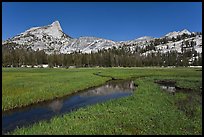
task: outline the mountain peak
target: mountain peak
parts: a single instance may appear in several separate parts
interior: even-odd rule
[[[173,37],[178,37],[176,36],[186,34],[190,35],[192,33],[190,32],[186,29],[181,30],[183,31],[174,31],[167,34],[165,36],[172,38]]]
[[[59,21],[55,21],[50,25],[55,28],[56,28],[61,31],[62,31],[62,29],[60,25]]]
[[[183,30],[179,32],[182,34],[186,33],[187,34],[191,34],[191,32],[190,32],[186,29]]]

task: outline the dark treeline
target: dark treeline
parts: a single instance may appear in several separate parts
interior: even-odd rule
[[[194,48],[196,42],[192,40],[184,40],[187,38],[191,38],[197,36],[202,37],[202,33],[197,32],[197,33],[189,35],[185,34],[179,35],[175,38],[170,38],[166,37],[158,39],[153,40],[149,42],[146,41],[146,46],[142,48],[140,45],[134,44],[124,45],[116,49],[116,48],[100,50],[98,52],[89,54],[85,53],[77,52],[69,54],[52,54],[48,55],[43,51],[34,51],[30,48],[25,49],[26,45],[19,45],[15,43],[9,43],[2,46],[2,55],[3,59],[2,62],[2,66],[7,67],[13,66],[14,67],[20,67],[23,65],[28,65],[32,66],[38,65],[47,64],[51,67],[58,67],[56,66],[65,67],[73,66],[80,67],[92,67],[96,66],[105,67],[132,67],[155,66],[187,66],[191,65],[195,66],[199,65],[200,67],[202,64],[202,53],[198,53]],[[171,50],[165,53],[161,53],[160,50],[155,48],[155,46],[168,43],[170,41],[174,42],[182,40],[181,49],[181,53]],[[157,51],[149,54],[143,55],[141,53],[146,53],[146,51]],[[130,49],[131,46],[135,48]],[[166,49],[169,49],[168,45]],[[193,58],[193,60],[189,60]]]
[[[198,53],[194,50],[184,50],[183,53],[178,53],[177,51],[173,51],[165,53],[165,54],[158,51],[154,53],[152,53],[145,55],[140,55],[143,51],[140,49],[136,48],[132,50],[126,47],[121,47],[117,49],[116,48],[105,50],[101,50],[96,53],[84,54],[77,52],[70,54],[52,54],[48,55],[43,51],[35,51],[31,50],[23,49],[3,48],[2,51],[2,58],[3,56],[2,65],[5,67],[13,66],[14,67],[20,67],[23,65],[29,65],[33,67],[35,65],[47,64],[51,67],[58,67],[56,66],[65,67],[73,66],[80,67],[92,67],[96,66],[105,67],[132,67],[155,66],[177,66],[202,65],[202,54]],[[198,56],[189,64],[189,59]]]

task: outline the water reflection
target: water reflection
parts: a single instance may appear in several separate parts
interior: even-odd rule
[[[63,105],[63,100],[56,100],[54,101],[49,104],[48,105],[48,106],[52,111],[57,113],[60,112],[61,109]]]
[[[171,86],[168,86],[160,85],[160,88],[167,91],[171,93],[174,93],[176,90],[176,88]]]
[[[135,82],[132,81],[128,82],[124,82],[120,84],[116,83],[109,83],[104,86],[99,87],[88,91],[80,94],[80,97],[84,97],[86,96],[90,97],[91,96],[100,96],[109,95],[115,93],[131,92],[134,91],[135,88],[134,83]]]
[[[57,99],[49,102],[37,104],[30,107],[28,107],[4,113],[2,113],[2,134],[4,134],[15,129],[18,125],[18,127],[27,126],[40,121],[43,120],[50,120],[53,116],[60,115],[71,112],[80,108],[83,107],[113,99],[119,98],[131,95],[135,89],[135,86],[133,81],[116,81],[118,82],[113,81],[115,82],[110,82],[103,86],[98,87],[83,91],[84,92],[77,93],[71,96],[66,97],[61,99]]]
[[[175,94],[176,90],[175,83],[176,85],[176,82],[171,80],[156,80],[155,83],[159,84],[161,89],[173,94]]]

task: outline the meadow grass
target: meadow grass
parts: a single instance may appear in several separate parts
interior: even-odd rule
[[[184,112],[179,110],[175,103],[180,96],[175,97],[171,95],[161,91],[158,85],[152,82],[154,80],[150,78],[141,78],[134,81],[139,85],[138,87],[132,96],[127,97],[119,99],[107,101],[107,102],[87,107],[88,108],[82,108],[77,111],[67,114],[61,117],[55,117],[49,122],[44,121],[34,125],[29,128],[25,128],[19,129],[11,134],[57,134],[61,135],[65,134],[90,135],[105,135],[109,134],[118,135],[124,134],[137,135],[177,135],[202,134],[201,110],[200,107],[202,106],[197,106],[198,110],[196,111],[197,115],[194,117],[188,117]]]
[[[106,77],[101,77],[93,75],[94,70],[92,69],[87,70],[73,69],[65,70],[67,69],[26,69],[18,68],[20,69],[15,68],[7,69],[4,68],[2,72],[2,109],[3,111],[15,108],[17,107],[26,106],[30,104],[50,99],[57,97],[61,97],[86,88],[99,85],[110,79]]]
[[[29,73],[28,69],[22,70],[3,70],[3,74],[8,71],[7,75],[24,76],[24,71],[28,71],[27,81],[29,80],[28,76],[36,77],[37,80],[38,75],[46,75],[47,81],[52,72],[57,77],[56,80],[52,80],[53,84],[50,84],[54,87],[54,82],[63,82],[63,80],[70,80],[74,78],[73,74],[80,77],[81,76],[91,77],[90,80],[89,87],[93,81],[100,81],[102,83],[109,78],[103,77],[101,80],[99,76],[92,75],[93,73],[102,72],[99,74],[103,75],[123,79],[134,77],[134,81],[138,86],[133,95],[126,97],[109,101],[102,103],[86,107],[65,115],[52,118],[50,122],[42,121],[30,126],[30,127],[18,129],[9,134],[90,134],[100,135],[111,134],[123,134],[146,135],[150,134],[159,135],[187,135],[191,134],[202,135],[202,104],[198,101],[202,100],[198,87],[202,87],[202,72],[192,68],[105,68],[89,69],[79,68],[81,69],[64,70],[62,69],[58,70],[48,69],[40,70],[36,69],[36,71],[33,70]],[[177,81],[177,86],[192,88],[194,92],[192,101],[188,103],[188,98],[193,95],[184,92],[180,92],[173,95],[166,92],[160,89],[158,84],[154,83],[154,81],[160,79],[169,79]],[[80,85],[84,85],[86,78],[81,82],[84,78],[75,80],[76,83],[83,83]],[[7,82],[11,80],[15,81],[16,78],[11,77]],[[61,78],[66,77],[66,75],[72,75],[72,77],[68,76],[61,81]],[[38,78],[39,82],[43,80],[46,81],[46,78],[42,79]],[[23,77],[21,82],[26,82]],[[62,90],[59,91],[65,94]],[[47,92],[42,94],[48,94]],[[97,78],[93,80],[92,78]],[[78,72],[78,74],[74,73]],[[19,83],[15,85],[21,84]]]

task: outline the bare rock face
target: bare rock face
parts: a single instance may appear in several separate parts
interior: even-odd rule
[[[52,27],[57,29],[58,30],[62,31],[62,29],[60,25],[59,21],[56,21],[51,24]]]
[[[2,44],[13,43],[21,45],[23,45],[24,48],[30,48],[36,51],[37,50],[44,50],[47,54],[51,54],[55,52],[59,52],[59,49],[63,46],[67,45],[70,41],[72,38],[63,32],[63,31],[60,25],[59,21],[55,21],[50,25],[39,27],[33,27],[18,35],[14,37],[3,42]],[[16,47],[14,48],[18,48],[20,47]]]
[[[143,50],[143,48],[145,52],[140,54],[145,56],[152,53],[157,52],[166,53],[172,51],[182,52],[183,45],[186,40],[190,43],[196,43],[192,46],[188,47],[183,47],[187,50],[195,50],[199,53],[202,53],[202,33],[198,34],[191,32],[186,29],[180,31],[176,31],[170,32],[162,37],[158,38],[147,36],[142,37],[131,40],[125,41],[120,41],[118,42],[106,39],[101,38],[84,36],[77,38],[72,38],[63,32],[59,21],[55,21],[49,25],[40,27],[33,27],[18,35],[14,37],[2,42],[2,45],[8,45],[11,43],[10,45],[17,45],[13,48],[22,48],[35,50],[41,50],[45,51],[45,53],[49,54],[58,53],[69,54],[78,51],[82,53],[92,53],[97,52],[100,50],[112,48],[119,48],[124,47],[129,49],[134,52],[138,47]],[[147,48],[158,39],[162,40],[163,38],[167,38],[165,43],[156,44],[154,48]],[[172,40],[173,36],[175,38],[184,34],[190,35],[194,34],[194,36],[185,38],[175,41]],[[194,58],[191,59],[194,60]]]
[[[174,37],[175,39],[178,35],[182,36],[180,35],[186,34],[190,35],[192,33],[190,32],[186,29],[184,29],[184,30],[176,32],[176,31],[171,32],[165,35],[166,36],[170,38]]]

